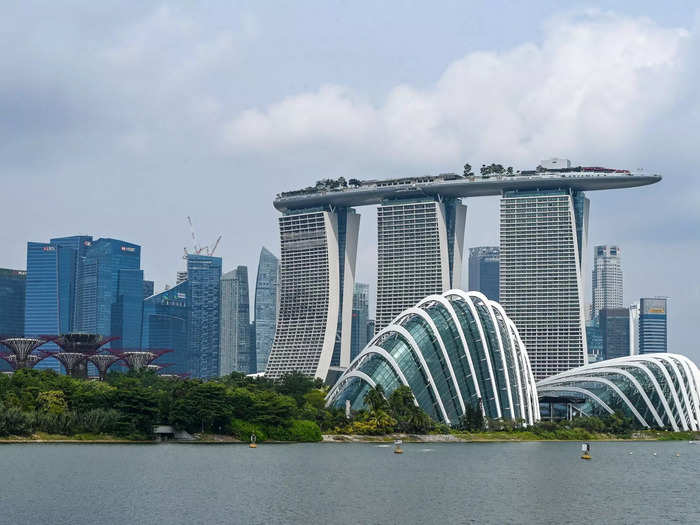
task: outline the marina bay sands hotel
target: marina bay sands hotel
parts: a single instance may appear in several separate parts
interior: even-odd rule
[[[466,211],[462,198],[500,195],[500,302],[515,323],[528,350],[536,380],[585,364],[587,360],[582,269],[586,256],[589,201],[584,192],[649,185],[660,181],[662,176],[596,167],[572,167],[566,159],[549,159],[532,171],[490,173],[464,176],[454,174],[381,180],[321,181],[314,187],[278,194],[273,205],[283,214],[279,219],[281,244],[280,307],[275,337],[265,374],[273,379],[294,370],[326,380],[329,373],[338,372],[350,364],[351,321],[360,217],[354,208],[378,204],[378,250],[376,314],[376,334],[399,314],[428,296],[461,287]]]

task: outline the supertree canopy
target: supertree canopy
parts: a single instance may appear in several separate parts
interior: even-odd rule
[[[10,353],[0,353],[0,357],[6,361],[12,366],[13,370],[24,368],[31,368],[37,363],[50,355],[45,352],[32,353],[39,347],[47,342],[47,338],[35,338],[13,337],[11,338],[0,338],[0,343],[9,349]]]
[[[88,357],[96,354],[101,347],[118,338],[116,337],[107,337],[99,334],[83,333],[69,333],[56,336],[43,336],[47,339],[53,342],[62,349],[60,351],[51,355],[61,362],[69,376],[87,378],[87,365]]]
[[[101,382],[105,379],[107,372],[111,366],[123,358],[113,354],[95,354],[86,356],[87,361],[91,362],[98,369],[99,379]]]
[[[173,351],[169,349],[147,349],[143,350],[123,349],[111,349],[110,352],[122,359],[126,364],[130,370],[139,370],[146,367],[157,366],[162,369],[162,365],[152,365],[153,361],[163,355]]]

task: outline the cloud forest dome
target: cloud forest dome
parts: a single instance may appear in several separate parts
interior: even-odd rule
[[[539,397],[551,399],[577,397],[586,399],[581,408],[585,415],[602,415],[620,412],[637,420],[642,427],[666,428],[676,430],[700,430],[700,372],[695,364],[684,356],[668,353],[657,353],[622,357],[587,365],[545,379],[537,383]]]
[[[404,311],[374,337],[351,364],[328,394],[327,405],[343,408],[348,400],[353,410],[365,409],[364,396],[370,388],[380,384],[388,397],[400,385],[410,386],[415,402],[434,419],[448,424],[456,423],[469,407],[480,408],[486,417],[520,420],[530,424],[539,419],[537,392],[527,352],[515,326],[498,303],[489,300],[480,292],[466,292],[454,289],[439,295],[428,296],[415,306]]]

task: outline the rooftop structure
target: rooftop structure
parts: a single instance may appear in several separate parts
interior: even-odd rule
[[[470,406],[481,411],[485,417],[523,421],[530,424],[539,419],[537,393],[526,350],[515,326],[498,303],[489,300],[480,292],[465,292],[454,289],[441,294],[429,296],[397,316],[391,324],[376,334],[327,395],[327,405],[343,408],[347,401],[354,410],[365,408],[364,396],[369,389],[381,384],[388,397],[400,385],[410,386],[416,403],[435,420],[448,424],[458,422]]]
[[[279,211],[328,206],[343,207],[381,204],[385,200],[403,199],[430,196],[451,197],[455,198],[502,195],[503,191],[556,189],[564,186],[576,191],[588,191],[643,186],[661,181],[660,175],[599,167],[540,168],[535,170],[515,172],[511,175],[505,174],[466,177],[451,173],[434,176],[412,177],[383,180],[358,181],[351,178],[350,183],[343,185],[344,181],[323,181],[315,187],[279,193],[273,203]]]

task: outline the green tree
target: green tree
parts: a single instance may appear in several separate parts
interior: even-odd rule
[[[64,392],[59,390],[52,390],[48,391],[40,392],[37,397],[37,408],[41,411],[53,414],[63,414],[68,408]]]
[[[463,175],[465,178],[473,176],[472,168],[470,164],[466,163],[464,166]]]

